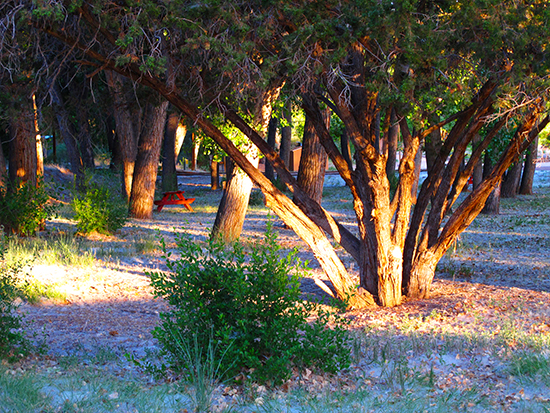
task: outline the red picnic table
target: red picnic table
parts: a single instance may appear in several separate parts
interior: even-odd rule
[[[168,191],[163,194],[163,198],[160,200],[155,200],[154,203],[157,207],[157,212],[160,212],[165,205],[184,205],[189,211],[194,212],[190,204],[194,202],[195,198],[185,198],[183,195],[184,191]]]

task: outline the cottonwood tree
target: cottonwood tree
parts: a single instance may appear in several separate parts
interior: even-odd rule
[[[547,104],[549,62],[547,44],[548,3],[541,1],[474,1],[398,2],[374,0],[359,2],[284,2],[235,4],[226,2],[181,3],[174,1],[162,8],[155,2],[142,2],[132,7],[113,3],[66,2],[63,9],[53,2],[35,12],[30,21],[36,27],[86,55],[90,65],[109,69],[157,91],[209,135],[264,192],[267,205],[308,244],[333,284],[337,296],[357,307],[376,303],[385,306],[397,305],[405,298],[428,298],[437,262],[462,231],[473,221],[503,174],[548,123]],[[304,192],[255,127],[254,117],[245,116],[236,96],[256,90],[258,97],[279,77],[294,88],[327,153],[351,191],[357,223],[357,233],[350,232]],[[139,15],[144,21],[139,30],[154,33],[154,20],[170,15],[163,23],[163,36],[177,39],[188,48],[177,48],[182,65],[177,82],[171,87],[159,70],[153,47],[138,50],[127,40],[140,34],[132,25],[113,35],[113,22]],[[193,99],[202,94],[254,143],[272,164],[293,193],[294,202],[277,190],[204,114],[204,101]],[[518,123],[511,140],[488,174],[468,196],[459,196],[485,149],[512,116]],[[345,125],[347,136],[355,148],[355,162],[347,162],[325,126],[319,102],[331,108]],[[428,136],[439,129],[443,138],[418,194],[414,190],[418,182],[417,154]],[[395,191],[391,190],[386,166],[396,124],[404,147]],[[357,261],[360,273],[359,289],[332,248],[327,235],[332,237]],[[243,68],[242,62],[250,64],[241,73],[250,73],[246,87],[228,77],[208,77],[213,66],[223,72]],[[204,16],[214,17],[224,30],[203,27]],[[482,127],[491,125],[481,141],[477,137]],[[475,138],[478,142],[470,156],[465,153]],[[188,85],[195,85],[198,94],[189,93]],[[209,60],[212,44],[218,47]],[[223,58],[224,52],[233,56],[233,60]],[[221,39],[231,44],[226,50]]]

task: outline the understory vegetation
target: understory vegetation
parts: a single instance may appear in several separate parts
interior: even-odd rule
[[[547,262],[550,197],[545,189],[534,195],[503,201],[500,216],[480,216],[438,266],[438,280],[433,299],[423,302],[406,304],[400,309],[346,313],[347,323],[328,323],[336,328],[325,330],[322,318],[316,322],[304,317],[323,308],[325,314],[338,315],[333,307],[292,300],[301,268],[290,251],[289,231],[281,229],[279,238],[250,230],[243,242],[226,251],[205,237],[216,213],[210,206],[219,196],[206,189],[185,192],[197,199],[193,216],[177,207],[168,208],[155,217],[160,226],[166,217],[180,216],[196,243],[181,235],[177,244],[167,240],[164,249],[172,267],[153,278],[166,293],[177,290],[173,304],[156,329],[160,342],[167,341],[167,354],[155,350],[134,358],[144,369],[129,361],[125,348],[96,346],[79,354],[28,357],[0,365],[0,412],[183,412],[274,412],[297,413],[330,412],[546,412],[550,410],[550,333],[547,302],[533,299],[531,293],[548,290]],[[35,238],[6,237],[5,263],[19,262],[75,268],[83,266],[107,265],[115,269],[118,261],[161,259],[154,226],[139,226],[134,220],[112,236],[76,236],[76,222],[69,213],[47,223],[46,231]],[[12,306],[51,294],[55,302],[58,286],[45,284],[24,287],[22,271],[10,294]],[[339,212],[344,223],[350,200],[343,187],[327,190],[325,206]],[[283,336],[303,342],[309,333],[318,340],[310,346],[274,346],[272,352],[265,342]],[[288,312],[253,307],[265,297],[265,303],[284,303]],[[259,329],[258,311],[276,320],[269,328]],[[266,207],[249,212],[249,220],[267,221]],[[212,298],[201,312],[185,311],[197,307],[205,293]],[[171,367],[169,376],[156,376],[164,364]],[[335,371],[316,364],[320,359],[333,364]],[[258,273],[253,292],[248,274]],[[15,349],[35,348],[14,340]],[[225,300],[228,286],[236,300]],[[22,339],[22,329],[10,329]],[[189,286],[185,293],[174,284]],[[247,315],[252,322],[236,322]],[[164,225],[165,236],[174,228]],[[272,365],[264,361],[273,356]],[[20,311],[10,313],[20,318]],[[295,318],[284,319],[286,313]]]
[[[301,301],[300,280],[304,267],[297,257],[297,250],[293,250],[284,256],[273,232],[272,223],[268,223],[264,239],[253,243],[248,249],[238,241],[229,247],[214,239],[203,245],[185,234],[176,236],[178,258],[173,259],[164,246],[169,273],[151,273],[151,279],[155,294],[166,299],[173,311],[161,315],[161,325],[155,329],[154,335],[168,352],[172,367],[187,373],[192,372],[198,361],[201,365],[208,357],[210,363],[216,364],[221,378],[251,379],[262,384],[278,385],[290,378],[293,366],[300,369],[311,368],[333,373],[349,366],[350,358],[347,334],[338,315],[322,310],[314,303]],[[307,322],[312,313],[316,315],[315,321]],[[196,349],[212,349],[198,354]]]

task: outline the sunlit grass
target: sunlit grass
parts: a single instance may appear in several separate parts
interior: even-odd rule
[[[94,261],[94,256],[89,250],[87,245],[82,240],[71,235],[64,235],[63,234],[44,237],[28,238],[12,237],[8,238],[6,244],[6,251],[5,258],[8,260],[20,260],[31,261],[36,264],[72,266],[80,266],[84,267],[92,265]]]

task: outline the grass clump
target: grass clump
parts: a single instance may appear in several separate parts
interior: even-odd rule
[[[84,267],[92,265],[94,258],[93,254],[88,250],[82,239],[69,235],[62,234],[58,235],[53,234],[46,237],[39,237],[31,239],[16,237],[10,237],[6,243],[6,259],[13,260],[19,259],[32,261],[38,264],[55,265],[82,266]]]
[[[219,356],[212,361],[217,364],[224,377],[239,377],[274,385],[281,383],[290,376],[292,368],[317,368],[331,373],[349,365],[350,358],[347,333],[341,324],[334,322],[334,315],[320,310],[314,304],[300,302],[300,276],[304,269],[295,250],[285,257],[280,256],[276,236],[269,223],[264,239],[253,244],[248,252],[240,242],[227,247],[217,241],[210,241],[204,248],[185,234],[177,236],[177,248],[181,257],[172,261],[163,244],[170,273],[150,273],[155,294],[166,298],[173,311],[161,315],[161,325],[152,332],[166,350],[174,369],[188,372],[194,368],[183,348],[194,348],[195,339],[199,348],[208,349],[214,342]],[[315,309],[319,317],[313,322],[308,324],[308,318]],[[209,353],[200,355],[204,363]]]
[[[99,233],[106,234],[112,233],[123,227],[127,221],[128,217],[128,208],[125,201],[111,193],[110,189],[95,183],[90,183],[85,192],[76,194],[71,204],[74,211],[77,224],[78,231],[85,234],[95,231]]]

